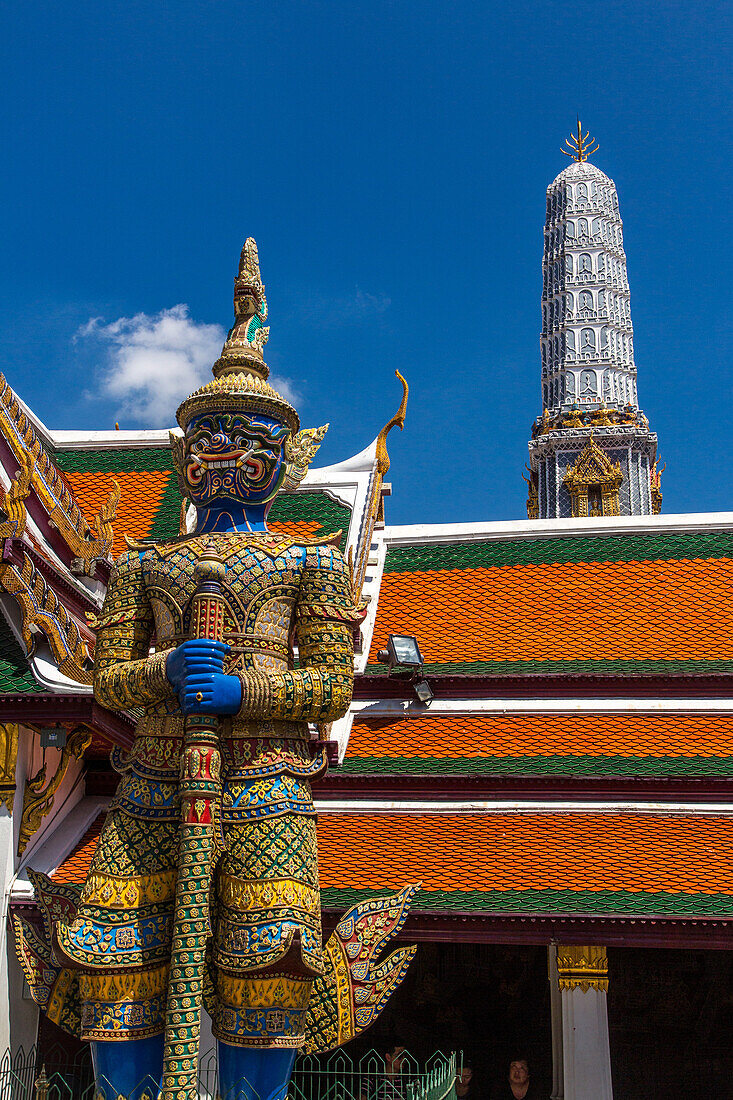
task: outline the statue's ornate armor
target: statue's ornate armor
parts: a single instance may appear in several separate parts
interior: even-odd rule
[[[310,783],[326,769],[324,750],[311,736],[308,723],[329,723],[348,709],[353,681],[352,633],[358,618],[348,564],[330,541],[300,543],[271,533],[189,536],[166,544],[140,544],[121,557],[113,571],[97,633],[95,696],[112,710],[139,710],[135,741],[129,753],[117,753],[115,765],[123,777],[107,817],[74,921],[56,926],[57,948],[69,966],[80,969],[84,1037],[101,1040],[141,1038],[163,1031],[174,907],[179,818],[178,774],[185,720],[164,669],[168,652],[189,637],[190,604],[196,585],[193,569],[205,546],[213,544],[226,565],[224,640],[231,648],[224,670],[242,681],[242,704],[238,715],[220,718],[223,846],[217,862],[212,891],[211,966],[215,1035],[230,1045],[299,1046],[312,980],[323,972],[315,823]]]

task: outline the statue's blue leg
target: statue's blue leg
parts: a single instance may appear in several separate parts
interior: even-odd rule
[[[234,1046],[218,1041],[219,1089],[221,1100],[285,1100],[297,1050],[291,1048],[271,1048]]]
[[[148,1097],[157,1100],[162,1078],[164,1035],[160,1034],[149,1038],[111,1042],[96,1041],[91,1043],[96,1087],[98,1100],[117,1100],[121,1096],[129,1100],[143,1100]]]

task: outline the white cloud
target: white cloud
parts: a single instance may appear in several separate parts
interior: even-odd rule
[[[210,369],[220,353],[226,334],[222,326],[193,321],[187,305],[180,304],[153,315],[142,313],[107,323],[101,318],[92,318],[78,330],[74,340],[95,340],[107,346],[107,364],[99,371],[96,391],[90,396],[114,402],[120,419],[129,418],[151,427],[164,427],[173,423],[176,408],[185,397],[211,378]],[[299,397],[289,380],[272,378],[271,383],[291,402]]]
[[[105,324],[102,318],[93,318],[78,330],[76,339],[94,339],[108,346],[107,365],[99,372],[97,389],[93,396],[115,402],[120,416],[138,420],[150,427],[166,426],[173,422],[175,410],[182,399],[206,381],[213,363],[219,355],[226,333],[220,325],[199,323],[190,318],[188,305],[180,304],[153,315],[141,313]]]

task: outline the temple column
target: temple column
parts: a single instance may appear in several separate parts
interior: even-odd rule
[[[562,1009],[563,1100],[613,1100],[607,1008],[608,973],[607,952],[604,946],[578,946],[558,945],[556,951],[558,983]]]

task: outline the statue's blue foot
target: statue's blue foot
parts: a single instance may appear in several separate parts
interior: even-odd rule
[[[160,1034],[149,1038],[112,1042],[91,1042],[96,1088],[96,1097],[100,1100],[117,1100],[120,1096],[128,1100],[157,1100],[161,1084],[163,1061],[163,1047],[164,1035]]]
[[[219,1041],[218,1046],[219,1088],[221,1100],[285,1100],[297,1050],[290,1048],[264,1048],[232,1046]]]

